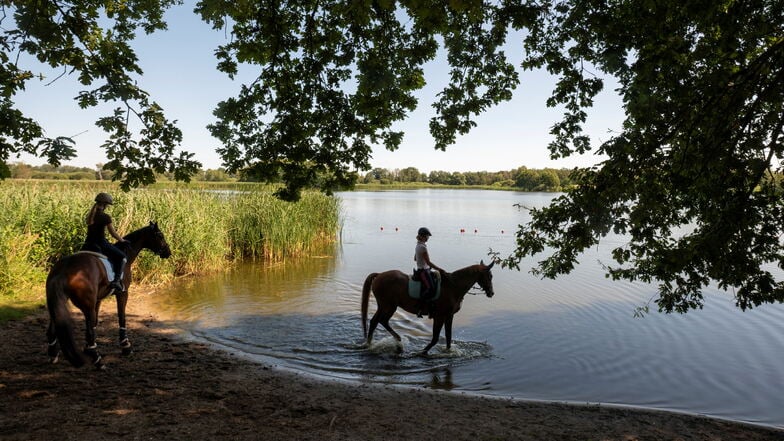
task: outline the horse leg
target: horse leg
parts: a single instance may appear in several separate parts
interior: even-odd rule
[[[445,327],[446,347],[448,352],[451,348],[452,332],[453,314],[452,316],[451,314],[446,317],[445,322]]]
[[[48,353],[49,359],[52,364],[59,362],[59,354],[60,350],[55,331],[54,327],[54,323],[51,318],[46,332],[48,345]]]
[[[397,353],[402,353],[403,351],[402,341],[401,337],[398,333],[393,330],[389,324],[390,319],[394,313],[394,309],[392,312],[387,314],[383,314],[379,321],[384,328],[394,337],[397,342]]]
[[[395,310],[387,311],[379,308],[374,314],[370,321],[368,332],[367,344],[369,345],[372,340],[372,336],[376,328],[379,323],[395,338],[398,343],[398,352],[402,352],[401,336],[392,329],[389,324],[389,320],[394,314]]]
[[[119,331],[119,344],[122,350],[122,355],[126,356],[132,354],[132,346],[127,336],[126,319],[126,308],[128,297],[128,293],[126,289],[123,292],[116,294],[116,298],[118,311]]]
[[[433,335],[431,341],[424,349],[422,353],[426,355],[431,348],[437,344],[442,327],[444,323],[444,319],[440,316],[436,316],[434,320],[433,327]]]
[[[372,338],[374,332],[379,322],[380,310],[377,310],[374,314],[370,321],[368,330],[367,339],[367,344],[370,345]]]
[[[101,354],[97,351],[96,334],[96,330],[92,326],[95,322],[95,313],[94,309],[87,309],[83,311],[85,318],[85,328],[86,346],[83,352],[91,358],[94,366],[98,369],[104,369],[105,367],[104,363],[103,363]]]
[[[402,341],[399,334],[389,325],[389,321],[395,313],[393,310],[391,314],[386,314],[382,315],[379,321],[384,328],[398,341]]]
[[[101,300],[99,300],[96,302],[95,309],[95,315],[93,327],[97,329],[98,324],[99,320],[99,313],[101,304]]]

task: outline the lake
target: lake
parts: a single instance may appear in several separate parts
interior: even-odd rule
[[[422,190],[341,193],[344,222],[337,245],[316,257],[275,264],[247,264],[227,273],[189,280],[159,294],[157,307],[190,337],[259,361],[323,377],[352,381],[432,388],[520,399],[625,405],[669,410],[784,427],[784,304],[766,305],[744,313],[734,306],[731,294],[715,289],[705,290],[706,308],[683,315],[652,313],[636,319],[633,312],[656,295],[656,286],[605,279],[601,263],[611,263],[608,251],[625,240],[614,235],[583,255],[575,272],[554,280],[542,280],[526,272],[538,259],[521,262],[522,271],[493,268],[495,297],[468,294],[454,323],[453,350],[446,353],[443,340],[425,358],[418,354],[430,339],[431,321],[399,311],[390,323],[403,337],[404,352],[397,355],[394,340],[379,326],[370,349],[363,345],[359,305],[362,285],[368,273],[394,269],[412,271],[416,229],[425,225],[434,233],[428,244],[432,261],[450,272],[488,259],[489,248],[507,255],[514,247],[514,231],[529,219],[528,212],[515,206],[538,207],[548,204],[553,194],[474,190]],[[370,315],[376,308],[372,297]]]

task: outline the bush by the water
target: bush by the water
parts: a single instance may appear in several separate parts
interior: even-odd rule
[[[162,283],[179,276],[222,270],[230,262],[245,259],[279,260],[308,254],[334,242],[339,224],[340,203],[338,199],[314,192],[304,193],[300,202],[292,203],[280,201],[272,195],[272,190],[261,185],[244,185],[235,187],[164,185],[123,193],[114,184],[98,182],[89,183],[25,181],[0,181],[0,274],[0,296],[9,296],[37,286],[41,290],[50,265],[61,257],[79,250],[86,235],[85,217],[97,193],[103,191],[112,193],[115,203],[106,211],[112,216],[118,233],[126,234],[156,220],[164,233],[173,253],[170,259],[162,260],[148,251],[141,253],[134,267],[135,283]]]

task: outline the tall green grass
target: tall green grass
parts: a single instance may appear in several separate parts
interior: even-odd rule
[[[134,283],[159,284],[177,277],[219,271],[237,261],[249,259],[281,260],[313,253],[334,242],[340,221],[340,204],[338,199],[318,193],[305,193],[298,203],[283,202],[274,197],[270,188],[258,185],[246,185],[230,188],[208,186],[159,185],[124,193],[111,183],[93,182],[89,184],[45,181],[0,181],[0,296],[13,296],[24,290],[39,288],[42,294],[44,280],[51,264],[61,257],[74,252],[80,248],[86,234],[84,219],[96,194],[102,191],[110,192],[116,201],[107,211],[113,218],[115,227],[120,234],[126,234],[156,220],[173,250],[171,258],[164,260],[143,250],[134,266]]]

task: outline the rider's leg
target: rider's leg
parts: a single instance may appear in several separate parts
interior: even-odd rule
[[[425,300],[430,318],[433,318],[434,301],[433,298],[435,297],[437,288],[430,269],[423,272],[425,273],[428,285],[428,291]]]
[[[126,255],[120,250],[112,245],[104,246],[104,254],[106,254],[112,265],[114,272],[114,280],[111,281],[110,286],[118,292],[121,292],[125,290],[123,283],[122,284],[123,271],[126,261]]]
[[[418,309],[417,316],[421,318],[427,301],[432,295],[432,281],[429,276],[429,270],[424,269],[419,272],[420,280],[423,288],[420,293],[420,298],[418,304]]]

